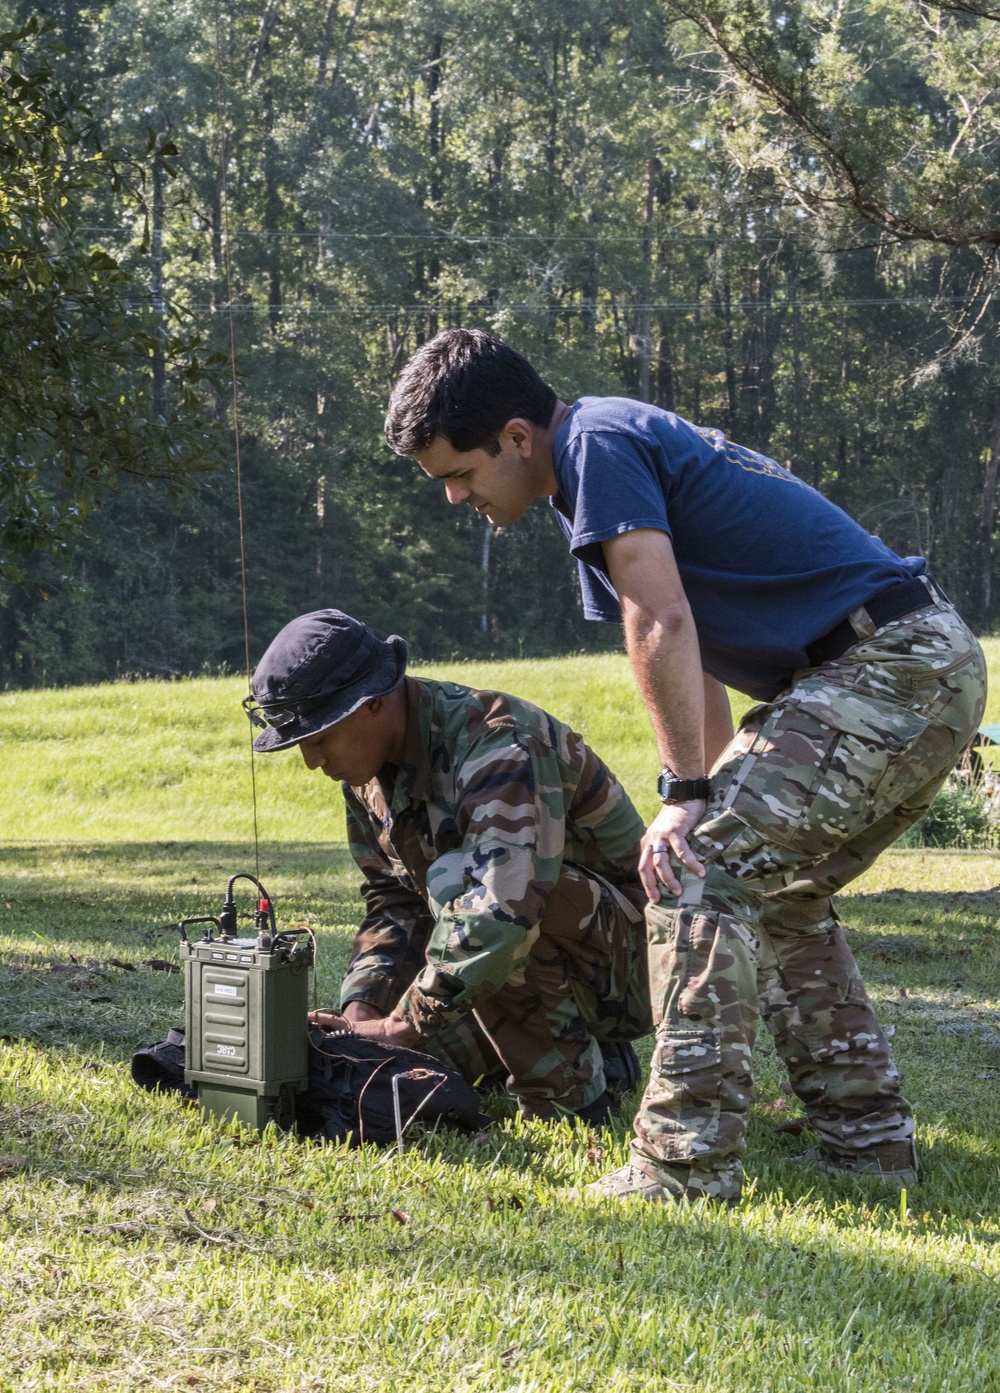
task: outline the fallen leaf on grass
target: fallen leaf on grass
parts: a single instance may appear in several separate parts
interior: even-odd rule
[[[206,1212],[212,1212],[217,1206],[218,1202],[215,1198],[209,1197],[204,1200],[201,1205],[201,1209]]]
[[[789,1105],[785,1098],[777,1098],[761,1106],[761,1110],[764,1114],[771,1115],[788,1111]]]
[[[26,1168],[29,1158],[23,1154],[5,1154],[0,1156],[0,1177],[12,1176]]]
[[[399,1208],[394,1207],[390,1211],[391,1217],[400,1224],[406,1226],[412,1225],[413,1221],[411,1217]]]
[[[108,960],[108,966],[116,968],[120,970],[131,972],[137,972],[136,965],[117,959],[113,958]]]

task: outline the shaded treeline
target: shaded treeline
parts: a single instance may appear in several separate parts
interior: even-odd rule
[[[229,302],[233,303],[252,657],[284,620],[305,609],[336,604],[407,636],[420,656],[539,654],[618,643],[616,629],[582,621],[573,569],[543,505],[512,529],[490,536],[476,515],[447,507],[440,492],[381,443],[381,417],[394,374],[415,346],[445,325],[487,325],[529,354],[566,399],[593,392],[641,396],[775,456],[905,553],[927,553],[940,580],[981,628],[994,623],[992,460],[1000,449],[1000,403],[989,307],[973,349],[948,355],[948,307],[972,295],[971,253],[874,234],[848,237],[790,198],[766,163],[745,158],[753,134],[704,45],[660,6],[623,0],[418,0],[116,1],[98,6],[69,0],[48,9],[66,50],[56,63],[61,81],[84,93],[108,149],[125,145],[146,169],[147,246],[134,205],[111,198],[86,209],[92,238],[142,272],[154,301],[165,292],[212,349],[229,352]],[[213,409],[230,434],[229,462],[178,503],[158,487],[120,486],[75,552],[74,586],[6,592],[0,604],[2,683],[71,683],[138,671],[177,673],[244,663],[232,402],[220,396]],[[916,68],[906,75],[919,111],[938,101]]]

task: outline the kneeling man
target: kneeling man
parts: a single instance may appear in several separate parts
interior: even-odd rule
[[[255,671],[246,709],[263,732],[253,743],[260,752],[298,746],[307,766],[343,783],[350,849],[364,875],[365,912],[341,989],[341,1015],[319,1013],[319,1023],[436,1054],[479,1074],[474,1057],[503,1061],[509,1090],[527,1116],[547,1118],[570,1112],[596,1124],[605,1121],[614,1102],[604,1062],[632,1055],[627,1043],[652,1029],[639,860],[643,824],[620,783],[577,733],[538,707],[506,694],[405,676],[406,643],[396,635],[382,642],[368,626],[338,610],[325,609],[295,618],[276,636]]]

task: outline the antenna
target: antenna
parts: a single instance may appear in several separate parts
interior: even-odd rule
[[[222,243],[227,300],[226,307],[229,328],[233,427],[236,473],[239,544],[246,679],[248,696],[252,695],[248,616],[246,559],[242,489],[238,389],[229,225],[227,121],[223,84],[221,20],[219,4],[216,0],[214,13],[215,25],[215,68],[220,144]],[[250,766],[252,795],[255,872],[259,880],[260,866],[253,727],[250,725]]]

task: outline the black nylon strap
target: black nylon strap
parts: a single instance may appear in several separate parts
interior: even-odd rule
[[[909,613],[939,603],[921,578],[892,584],[866,601],[863,606],[876,629]],[[811,666],[817,666],[837,658],[861,640],[853,627],[847,618],[806,648]]]

